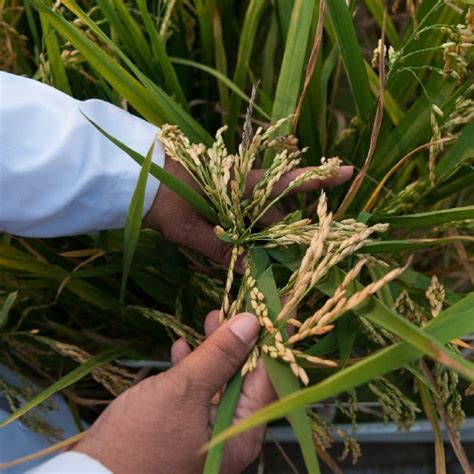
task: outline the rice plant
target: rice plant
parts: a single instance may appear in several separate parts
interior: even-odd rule
[[[361,401],[378,401],[378,417],[407,431],[417,419],[426,418],[433,426],[436,473],[447,472],[440,426],[444,426],[464,472],[472,471],[458,435],[473,391],[474,373],[470,336],[474,331],[473,257],[474,201],[473,55],[474,11],[469,3],[437,0],[383,2],[379,0],[263,1],[180,0],[175,2],[109,0],[87,1],[5,0],[0,4],[1,68],[39,79],[79,98],[103,98],[161,127],[159,136],[169,157],[184,168],[200,193],[151,166],[149,157],[138,156],[105,131],[98,128],[144,167],[134,198],[139,202],[147,172],[154,174],[214,224],[216,235],[233,247],[229,266],[222,268],[192,250],[177,247],[152,230],[140,230],[141,213],[131,213],[125,231],[103,231],[99,235],[50,239],[26,239],[3,234],[0,244],[0,361],[18,373],[41,382],[48,389],[38,394],[19,394],[0,379],[14,414],[1,427],[20,417],[52,439],[59,438],[31,410],[60,390],[81,417],[93,422],[105,404],[132,385],[140,373],[130,361],[168,361],[169,341],[182,336],[194,347],[202,342],[203,318],[210,309],[220,308],[222,321],[245,309],[254,312],[262,327],[260,338],[242,370],[223,393],[207,458],[206,472],[218,472],[223,442],[255,425],[287,417],[298,439],[308,472],[319,472],[320,459],[336,472],[333,424],[310,406],[327,399],[338,405],[337,420],[350,420],[356,431]],[[232,393],[261,357],[280,400],[231,427]],[[355,166],[355,178],[344,186],[302,195],[295,192],[305,180],[335,177],[343,164]],[[344,442],[343,456],[357,461],[361,453],[353,434],[337,431]],[[318,166],[279,191],[275,185],[283,175],[302,166]],[[267,169],[250,194],[245,190],[250,171],[258,166]],[[283,217],[276,222],[262,224],[262,217],[276,205]],[[233,271],[245,254],[243,275]],[[19,407],[21,396],[30,401]]]

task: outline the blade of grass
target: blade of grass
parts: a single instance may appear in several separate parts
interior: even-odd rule
[[[433,400],[436,406],[439,415],[445,426],[447,434],[454,452],[465,474],[474,474],[474,471],[472,466],[461,443],[458,431],[455,428],[450,420],[445,406],[442,402],[440,398],[435,396]],[[422,359],[420,363],[421,370],[423,374],[429,382],[431,386],[435,386],[434,378],[425,361]]]
[[[384,11],[386,7],[382,1],[383,0],[365,0],[365,4],[381,29],[384,21]],[[396,50],[400,49],[401,43],[397,30],[394,24],[390,15],[387,15],[385,21],[385,27],[387,39]]]
[[[474,120],[467,124],[460,135],[456,139],[454,144],[447,153],[442,156],[436,166],[436,180],[438,183],[448,178],[465,162],[474,157]]]
[[[97,5],[109,24],[111,29],[114,33],[124,49],[128,51],[134,61],[141,69],[149,74],[153,73],[150,60],[152,56],[150,47],[145,38],[141,29],[131,15],[122,0],[114,0],[113,3],[109,0],[97,0]]]
[[[261,76],[262,91],[269,96],[273,96],[275,65],[275,55],[278,43],[278,26],[277,17],[275,12],[273,9],[271,16],[269,30],[265,42],[263,50],[263,58]]]
[[[250,101],[250,97],[230,79],[217,70],[213,68],[200,63],[195,61],[190,60],[183,58],[171,57],[171,61],[176,64],[193,67],[197,69],[201,70],[215,77],[230,90],[236,94],[235,95],[248,102]],[[258,111],[265,119],[270,119],[270,117],[262,108],[255,104],[254,105],[254,109]]]
[[[175,96],[176,99],[186,111],[188,108],[186,99],[179,80],[175,70],[166,51],[165,46],[162,41],[147,9],[146,0],[137,0],[138,7],[146,29],[150,39],[154,57],[155,60],[162,70],[167,86],[168,93]]]
[[[279,26],[281,33],[282,39],[285,44],[289,33],[292,10],[294,6],[294,0],[275,0],[275,10],[277,14]]]
[[[265,3],[260,0],[251,0],[247,8],[244,20],[240,34],[239,45],[237,55],[237,59],[233,76],[233,83],[240,89],[245,89],[249,66],[250,59],[252,52],[258,27]],[[229,128],[229,146],[233,149],[235,145],[235,131],[241,106],[241,95],[237,94],[232,94],[230,101],[228,113],[226,122]]]
[[[450,244],[457,242],[474,242],[474,237],[468,236],[453,236],[449,237],[418,239],[395,240],[375,242],[369,242],[357,253],[366,254],[392,253],[419,249],[434,246],[440,246]]]
[[[178,179],[168,172],[154,163],[151,163],[150,173],[172,190],[195,209],[210,221],[217,224],[217,217],[213,209],[203,197],[186,184]],[[145,158],[109,134],[97,124],[84,115],[87,120],[101,133],[126,153],[140,165],[143,165]]]
[[[431,395],[426,385],[417,380],[416,384],[423,408],[425,414],[433,429],[435,448],[435,460],[436,474],[446,474],[446,462],[444,446],[441,431]]]
[[[203,62],[208,65],[212,65],[213,51],[213,43],[212,24],[210,16],[207,11],[206,5],[204,0],[195,0],[195,7],[196,13],[198,20],[202,50]]]
[[[6,298],[0,310],[0,330],[3,329],[6,325],[8,321],[9,313],[17,297],[19,291],[15,291],[17,292],[10,293]]]
[[[287,414],[287,417],[294,431],[304,458],[307,472],[316,474],[320,472],[319,466],[312,438],[312,434],[308,416],[304,407]],[[281,399],[293,393],[297,393],[301,388],[299,383],[289,368],[288,365],[273,359],[266,354],[262,354],[262,358],[264,363],[265,368],[279,399]]]
[[[72,95],[72,93],[63,59],[62,59],[57,36],[54,30],[50,26],[48,20],[44,14],[40,14],[41,28],[42,26],[44,41],[46,46],[48,61],[52,77],[53,77],[54,86],[58,89],[69,95]]]
[[[359,117],[366,123],[372,110],[374,102],[372,94],[370,90],[368,77],[352,18],[351,14],[344,0],[333,0],[327,3],[328,9],[340,52],[345,66],[347,76],[358,113]]]
[[[327,125],[327,106],[328,88],[329,80],[333,72],[338,60],[338,55],[339,51],[336,45],[331,50],[323,66],[321,73],[319,88],[321,105],[321,109],[319,122],[320,138],[320,142],[323,155],[327,152],[327,138],[328,134]]]
[[[312,48],[305,70],[305,75],[303,88],[298,101],[292,124],[293,128],[293,134],[295,134],[304,101],[316,64],[320,49],[323,34],[323,30],[325,9],[325,0],[320,0],[317,27],[317,28]]]
[[[347,364],[353,347],[357,336],[357,327],[355,319],[349,314],[342,316],[336,327],[336,332],[338,340],[338,345],[340,356],[340,365],[343,369]]]
[[[327,378],[318,384],[301,390],[269,405],[246,419],[240,422],[210,441],[208,447],[214,446],[256,426],[280,418],[295,409],[315,403],[361,385],[375,378],[404,366],[418,359],[422,354],[406,343],[400,342],[375,353]],[[474,293],[471,293],[456,304],[446,310],[435,319],[429,322],[425,327],[427,333],[444,343],[463,336],[474,330],[474,318],[470,318],[474,305]]]
[[[212,433],[213,437],[218,435],[231,425],[240,395],[243,381],[243,377],[239,371],[231,380],[225,389],[224,393],[219,403]],[[223,455],[224,445],[219,445],[210,449],[206,457],[206,460],[204,468],[204,474],[212,474],[219,473]]]
[[[228,77],[227,68],[227,59],[224,44],[224,40],[222,32],[222,24],[220,11],[218,1],[216,0],[207,0],[206,8],[208,13],[211,17],[212,23],[212,28],[214,51],[215,64],[216,68],[223,76]],[[229,95],[227,89],[223,86],[222,82],[218,82],[218,87],[220,100],[220,104],[222,111],[223,122],[225,123],[225,115],[227,114],[229,107]]]
[[[85,301],[105,310],[117,313],[121,309],[115,297],[100,290],[94,286],[75,277],[76,275],[70,273],[56,265],[41,262],[22,252],[9,245],[0,243],[0,266],[11,270],[29,273],[37,277],[51,280],[54,285],[59,283],[68,277],[72,277],[66,289]]]
[[[394,125],[396,125],[400,122],[404,115],[402,108],[398,104],[391,93],[387,90],[384,90],[384,108],[388,116]],[[369,84],[372,92],[377,98],[379,91],[379,79],[376,73],[372,68],[370,64],[365,60],[365,64],[369,80]]]
[[[294,0],[291,17],[282,64],[276,90],[275,98],[272,113],[272,124],[281,118],[286,117],[294,113],[296,107],[300,89],[301,82],[303,77],[304,64],[315,2],[306,2],[302,0]],[[268,168],[273,158],[272,154],[267,152],[264,158],[263,167]],[[280,134],[290,133],[292,124],[288,124],[279,130]]]
[[[354,313],[364,317],[374,324],[379,326],[397,336],[403,341],[408,343],[421,352],[431,357],[441,363],[455,370],[468,380],[474,380],[474,364],[454,353],[425,331],[414,325],[404,318],[397,314],[394,310],[390,309],[375,297],[371,296],[354,309]],[[332,268],[325,279],[315,285],[318,289],[330,297],[344,278],[345,272],[337,268]],[[348,295],[360,291],[365,287],[357,281],[354,281],[347,290]],[[472,323],[474,327],[474,317]]]
[[[58,392],[70,386],[88,375],[91,371],[100,366],[124,356],[130,352],[130,346],[122,346],[110,349],[92,357],[64,376],[34,397],[8,417],[0,422],[0,429],[5,427],[45,401]]]
[[[33,13],[31,3],[28,1],[24,2],[24,6],[26,15],[27,23],[33,40],[34,50],[34,57],[36,62],[38,62],[39,56],[41,49],[41,42],[40,37]]]
[[[444,209],[408,215],[395,216],[389,215],[372,215],[369,220],[370,224],[381,222],[388,223],[391,229],[407,229],[423,227],[427,226],[431,227],[458,221],[470,219],[474,219],[474,205],[449,209]]]
[[[139,238],[142,225],[145,194],[147,181],[151,166],[154,147],[154,142],[150,148],[143,162],[139,175],[135,189],[133,193],[124,228],[124,238],[123,261],[120,298],[122,306],[125,302],[126,284]]]
[[[381,43],[381,51],[379,57],[379,92],[375,118],[370,138],[370,144],[366,159],[362,168],[352,183],[347,193],[337,211],[335,214],[335,219],[339,219],[344,215],[356,196],[369,169],[370,164],[375,152],[382,123],[383,117],[384,105],[385,59],[385,54],[384,37],[385,31],[382,26]]]
[[[54,11],[42,0],[31,0],[38,9],[47,15],[50,22],[58,32],[67,38],[83,55],[88,61],[104,78],[118,92],[142,115],[149,121],[159,126],[165,122],[177,124],[190,140],[204,143],[209,145],[213,142],[212,138],[199,123],[188,114],[167,94],[143,74],[128,58],[79,7],[74,0],[63,0],[62,4],[77,16],[108,46],[115,52],[142,82],[138,81],[95,43],[88,38],[84,33]]]
[[[264,294],[270,320],[275,321],[281,309],[281,304],[278,289],[276,285],[271,267],[266,268],[268,260],[264,255],[258,255],[267,253],[259,249],[255,249],[250,251],[252,275],[257,281],[257,287]],[[299,443],[305,463],[308,472],[316,474],[320,472],[317,458],[312,439],[312,433],[309,418],[304,408],[290,413],[287,417],[294,431]],[[282,398],[300,389],[300,383],[290,369],[287,364],[275,360],[262,353],[262,357],[266,371],[279,398]],[[285,332],[282,339],[286,339],[287,335]]]
[[[421,151],[422,151],[434,145],[432,144],[445,143],[454,140],[454,138],[449,137],[436,141],[423,144],[411,151],[398,161],[387,173],[378,184],[376,188],[371,195],[368,200],[363,209],[366,212],[370,212],[375,204],[377,198],[380,193],[383,189],[386,183],[391,176],[402,166],[411,158]]]

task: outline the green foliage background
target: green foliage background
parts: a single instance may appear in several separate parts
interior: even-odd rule
[[[255,123],[269,123],[295,112],[308,70],[308,84],[296,132],[302,146],[310,146],[304,165],[318,165],[322,156],[337,156],[360,172],[369,153],[380,88],[379,70],[369,64],[384,24],[385,43],[392,48],[386,60],[384,108],[375,150],[359,188],[341,218],[351,216],[370,223],[389,222],[391,231],[362,250],[397,267],[414,254],[411,270],[380,294],[370,307],[363,306],[338,326],[337,336],[307,350],[347,360],[338,371],[314,370],[312,387],[292,394],[248,420],[245,426],[283,416],[293,409],[339,395],[380,376],[405,367],[392,379],[402,391],[417,399],[436,430],[438,421],[433,384],[423,374],[422,352],[441,362],[440,352],[423,350],[424,332],[443,344],[474,332],[473,272],[474,246],[474,145],[472,47],[462,49],[463,64],[455,58],[447,65],[447,42],[472,43],[473,21],[467,2],[450,3],[434,0],[396,2],[327,0],[321,45],[313,70],[306,68],[318,27],[321,2],[306,0],[180,0],[165,2],[158,0],[65,0],[55,3],[44,0],[4,0],[0,2],[0,68],[38,79],[78,98],[100,98],[125,108],[157,125],[176,123],[191,140],[210,145],[215,129],[228,124],[225,140],[231,151],[240,142],[241,126],[252,83],[260,82],[254,116]],[[219,306],[226,273],[187,249],[179,249],[153,231],[142,231],[135,248],[129,245],[138,238],[138,223],[131,220],[128,239],[119,231],[104,231],[97,235],[41,240],[2,235],[0,251],[0,361],[51,387],[14,416],[18,416],[62,388],[78,418],[95,419],[101,407],[83,400],[110,397],[94,370],[99,366],[109,369],[116,358],[166,360],[171,332],[189,331],[196,344],[200,338],[181,322],[201,333],[204,314]],[[427,305],[423,295],[435,273],[448,288],[444,312],[420,331],[419,338],[403,337],[381,351],[359,330],[356,339],[346,337],[361,316],[384,328],[395,298],[405,289],[419,306]],[[291,251],[270,257],[276,262],[275,280],[292,265]],[[328,192],[331,207],[336,210],[348,194],[350,183]],[[90,360],[77,366],[80,360],[57,349],[60,342],[85,351]],[[317,194],[292,202],[301,209],[310,210]],[[456,39],[457,24],[470,25],[471,37]],[[431,158],[429,142],[451,137]],[[364,285],[384,270],[374,263],[372,275],[365,276]],[[126,290],[121,297],[123,267],[128,275]],[[439,439],[436,452],[439,470],[443,462]],[[316,469],[307,448],[303,447],[305,459]],[[335,290],[330,280],[320,294]],[[472,363],[463,374],[472,381]],[[373,397],[364,386],[359,397]],[[413,371],[420,388],[413,392]],[[269,165],[273,156],[265,155],[263,165]],[[350,354],[363,358],[354,364]],[[126,375],[117,374],[117,385]],[[124,300],[134,308],[126,310]]]

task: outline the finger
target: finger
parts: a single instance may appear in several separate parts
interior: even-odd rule
[[[183,337],[174,342],[171,348],[171,359],[172,365],[176,365],[180,362],[191,353],[191,348]]]
[[[233,246],[224,242],[215,235],[214,230],[214,226],[205,220],[201,216],[197,216],[192,226],[192,232],[187,233],[184,237],[182,242],[178,242],[199,252],[215,262],[226,265],[230,262]],[[239,256],[234,269],[239,273],[243,274],[244,270],[244,262],[245,254]]]
[[[197,388],[201,388],[202,395],[208,400],[242,367],[258,336],[260,326],[256,317],[249,313],[242,313],[224,323],[202,344],[179,364],[174,370],[177,377],[182,377],[187,380]]]
[[[255,369],[246,375],[242,388],[242,393],[235,415],[237,419],[241,419],[246,418],[256,411],[262,408],[276,399],[276,394],[263,364],[263,360],[260,358]]]
[[[315,179],[307,181],[300,186],[291,191],[289,194],[294,194],[300,192],[307,192],[316,190],[322,188],[329,188],[343,183],[350,179],[353,173],[353,166],[341,166],[338,176],[324,180]],[[317,169],[317,167],[303,167],[291,171],[282,176],[282,177],[274,186],[271,196],[276,197],[284,191],[292,181],[305,172]],[[248,196],[257,183],[262,178],[266,171],[267,170],[261,169],[251,170],[247,178],[245,193]]]
[[[204,327],[204,329],[206,337],[208,337],[214,333],[219,327],[220,326],[219,315],[220,311],[218,310],[212,310],[207,316],[205,320]]]
[[[241,394],[234,419],[234,422],[244,419],[272,402],[276,400],[276,395],[270,380],[265,370],[262,359],[257,362],[257,367],[245,377]],[[225,448],[224,461],[228,460],[231,462],[241,461],[243,465],[249,464],[260,452],[264,437],[266,427],[261,425],[251,430],[245,432],[239,436],[229,441]],[[227,472],[225,469],[225,463],[223,467],[223,472]]]
[[[258,224],[262,226],[268,226],[279,221],[283,219],[284,215],[275,207],[272,207],[259,219]]]

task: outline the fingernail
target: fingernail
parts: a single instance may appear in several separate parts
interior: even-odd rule
[[[260,325],[257,319],[253,314],[249,313],[241,313],[230,320],[229,325],[231,331],[240,339],[245,343],[249,345],[253,345],[256,341],[260,327]]]

